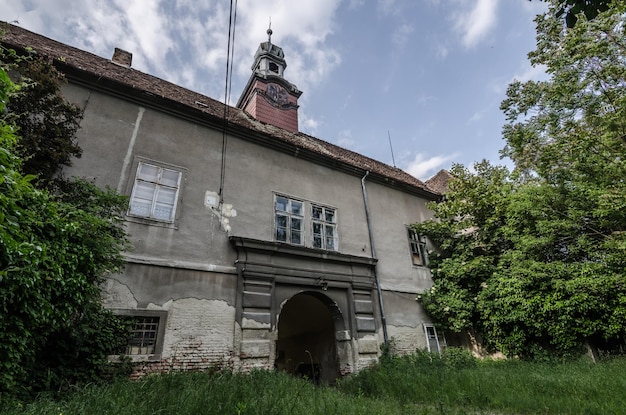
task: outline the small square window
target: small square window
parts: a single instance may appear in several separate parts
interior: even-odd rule
[[[167,312],[158,310],[134,310],[116,309],[112,311],[129,322],[129,329],[126,346],[117,352],[120,355],[125,355],[129,356],[135,360],[154,359],[159,359],[162,352],[163,345],[164,331],[166,322]]]
[[[130,338],[127,346],[125,352],[126,355],[136,355],[155,354],[156,342],[159,324],[159,317],[134,317],[132,322]]]
[[[141,217],[169,223],[174,221],[182,173],[175,170],[139,161],[135,181],[130,199],[129,215],[137,217]]]
[[[411,228],[407,228],[408,232],[408,238],[411,258],[413,265],[420,266],[424,266],[428,264],[425,238],[423,236],[419,235]]]

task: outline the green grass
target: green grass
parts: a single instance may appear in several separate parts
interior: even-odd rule
[[[460,413],[464,410],[489,411],[506,414],[626,414],[626,358],[616,358],[595,364],[586,359],[565,363],[547,363],[512,361],[475,361],[457,353],[448,359],[438,359],[424,353],[390,360],[375,368],[343,382],[339,387],[343,392],[352,394],[359,393],[363,396],[391,399],[400,403],[412,403],[447,409],[451,413]]]
[[[92,385],[81,388],[59,399],[43,396],[30,403],[11,401],[0,403],[0,413],[10,415],[68,415],[113,414],[117,415],[188,414],[278,415],[358,414],[622,414],[626,409],[626,358],[615,359],[596,364],[585,361],[559,364],[506,361],[477,362],[458,355],[441,360],[425,353],[407,357],[390,359],[376,367],[344,380],[336,387],[317,387],[306,381],[280,373],[256,371],[247,376],[228,372],[204,373],[179,373],[148,377],[138,381],[121,379],[107,385]]]

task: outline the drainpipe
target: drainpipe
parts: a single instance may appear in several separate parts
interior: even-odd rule
[[[361,180],[362,190],[364,202],[368,231],[372,257],[376,259],[376,255],[374,241],[371,223],[369,206],[367,192],[365,182],[366,178],[369,176],[370,172],[366,170],[366,173]],[[384,341],[385,346],[388,348],[389,344],[386,321],[382,296],[382,292],[377,272],[376,265],[374,265],[374,277],[377,289],[382,325]]]

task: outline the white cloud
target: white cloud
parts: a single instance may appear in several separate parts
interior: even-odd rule
[[[448,56],[449,51],[447,47],[446,46],[442,44],[438,44],[436,47],[435,54],[437,58],[444,59]]]
[[[423,180],[425,180],[430,177],[453,159],[458,156],[457,154],[447,155],[446,156],[440,155],[428,158],[419,152],[415,157],[403,170],[417,178]]]
[[[349,4],[348,7],[350,10],[354,10],[359,8],[364,5],[365,1],[366,0],[349,0]]]
[[[392,42],[395,48],[402,49],[405,45],[409,39],[410,35],[414,30],[413,26],[405,23],[400,25],[394,31],[392,35]]]
[[[540,81],[548,79],[547,73],[545,72],[546,68],[544,65],[532,66],[528,61],[524,61],[520,64],[519,71],[511,77],[502,76],[492,80],[489,83],[489,89],[501,97],[506,91],[511,82],[516,81],[522,82],[533,81]]]
[[[470,124],[478,121],[482,119],[486,113],[487,111],[483,109],[483,110],[478,111],[476,112],[468,119],[467,124]]]
[[[435,100],[435,97],[430,95],[429,95],[422,94],[417,97],[417,102],[420,106],[424,107],[430,103],[431,101]]]
[[[511,81],[516,80],[522,82],[531,81],[529,80],[537,81],[546,79],[547,76],[546,71],[547,67],[544,65],[540,65],[532,66],[529,62],[525,62],[523,70],[512,77]]]
[[[398,13],[398,9],[397,5],[396,0],[378,0],[377,4],[377,8],[378,12],[383,14],[386,15],[394,15]]]
[[[341,130],[337,138],[337,145],[338,145],[345,148],[352,149],[354,149],[353,148],[355,144],[351,130],[347,129],[345,130]]]
[[[19,20],[22,27],[110,59],[115,46],[133,52],[133,67],[214,97],[223,97],[229,17],[229,3],[218,0],[193,1],[189,0],[84,0],[80,2],[69,0],[33,0],[22,2],[11,0],[0,0],[0,20]],[[336,26],[334,20],[341,0],[264,0],[238,3],[235,43],[235,60],[233,90],[234,98],[239,94],[249,76],[254,54],[259,44],[267,39],[266,31],[271,17],[274,34],[272,40],[284,49],[288,66],[285,76],[302,90],[310,89],[323,80],[341,63],[341,57],[336,48],[328,44],[328,38]]]
[[[299,114],[299,130],[309,135],[316,136],[319,125],[319,121],[313,118],[308,116],[305,112],[301,111]]]
[[[472,9],[462,8],[455,16],[455,22],[454,26],[456,31],[460,33],[462,37],[462,42],[465,47],[474,47],[494,28],[497,22],[496,15],[498,0],[477,0]],[[454,6],[460,8],[460,2]]]
[[[342,61],[338,50],[326,42],[336,26],[335,19],[340,0],[300,0],[296,2],[288,0],[268,0],[261,2],[251,2],[239,3],[237,44],[239,49],[236,53],[239,64],[237,68],[239,75],[245,78],[249,76],[253,56],[260,42],[265,41],[270,10],[273,33],[272,41],[284,49],[287,66],[285,77],[295,84],[301,91],[311,90],[313,86],[325,79]]]

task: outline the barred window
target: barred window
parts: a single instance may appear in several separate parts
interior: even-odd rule
[[[126,348],[125,354],[130,355],[139,355],[154,354],[156,349],[157,337],[160,317],[141,317],[137,316],[132,318],[131,332],[129,342]]]
[[[168,311],[162,310],[128,309],[112,309],[113,313],[123,318],[126,323],[126,332],[123,343],[114,353],[114,355],[125,355],[129,357],[134,361],[153,361],[160,360],[163,348]]]

